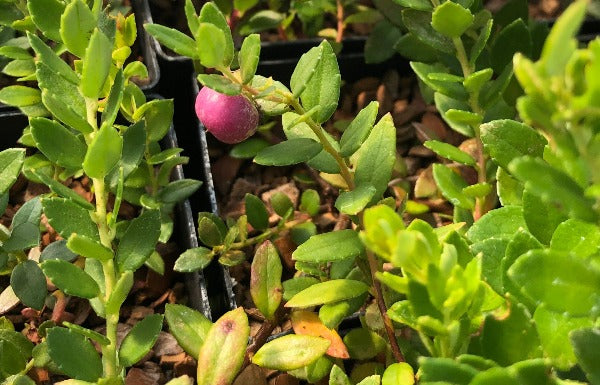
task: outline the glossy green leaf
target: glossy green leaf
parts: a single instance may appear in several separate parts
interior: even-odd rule
[[[251,34],[244,39],[238,57],[239,65],[240,63],[241,78],[244,84],[248,84],[252,81],[258,65],[260,52],[260,35],[256,34]]]
[[[2,70],[2,73],[12,77],[27,77],[33,75],[35,72],[35,63],[32,57],[27,59],[19,59],[13,60],[6,64]]]
[[[231,80],[223,76],[215,74],[200,74],[197,78],[202,85],[212,89],[218,92],[223,94],[232,96],[240,94],[242,88],[240,84],[232,82]]]
[[[329,378],[329,385],[352,385],[349,378],[348,377],[340,367],[336,365],[334,365],[331,370]]]
[[[350,215],[355,215],[362,211],[370,203],[377,192],[377,189],[373,186],[369,184],[363,184],[354,189],[355,190],[340,193],[335,203],[336,208],[342,213]]]
[[[508,270],[519,257],[530,250],[537,249],[542,249],[543,245],[532,235],[526,229],[519,229],[509,242],[506,248],[504,257],[501,262],[502,274],[502,280],[505,292],[509,293],[515,297],[519,302],[525,305],[530,309],[535,309],[535,303],[529,298],[521,292],[520,287],[511,280],[508,276]]]
[[[413,385],[415,382],[415,378],[413,369],[410,365],[405,362],[395,363],[387,367],[382,377],[381,381],[381,385]]]
[[[282,299],[282,286],[281,282],[282,266],[280,258],[276,248],[271,242],[266,241],[257,248],[251,265],[250,292],[253,302],[261,313],[269,320],[273,320],[276,312]]]
[[[525,124],[511,120],[497,120],[481,125],[481,139],[484,145],[486,152],[501,166],[508,170],[508,165],[512,160],[525,155],[536,157],[542,157],[547,140],[538,132]]]
[[[597,216],[592,207],[592,201],[584,196],[582,188],[571,178],[566,174],[556,169],[540,159],[527,156],[513,160],[510,164],[509,167],[510,172],[520,180],[524,182],[528,190],[534,194],[539,195],[545,201],[556,205],[562,208],[572,216],[582,220],[595,221]]]
[[[97,25],[97,21],[92,12],[83,0],[75,0],[67,5],[61,19],[60,34],[63,42],[69,51],[80,58],[84,57],[92,32]]]
[[[358,236],[358,233],[350,229],[345,230],[337,231],[315,235],[298,247],[292,254],[294,260],[308,262],[327,262],[341,260],[365,254],[364,247]]]
[[[45,173],[34,170],[33,173],[39,180],[45,184],[55,193],[59,196],[70,200],[76,203],[83,208],[89,210],[96,209],[93,205],[80,195],[73,190],[56,180],[51,177]]]
[[[47,45],[35,34],[28,34],[29,43],[41,61],[54,72],[64,78],[71,83],[75,85],[79,84],[79,78],[73,69],[53,51],[54,50]]]
[[[419,362],[420,366],[420,372],[419,381],[427,383],[435,383],[436,381],[459,385],[468,385],[478,372],[477,370],[469,365],[460,363],[450,358],[428,358],[422,357]]]
[[[595,225],[574,219],[568,219],[557,226],[552,236],[550,243],[550,248],[557,251],[569,252],[581,258],[585,258],[597,254],[600,247],[600,229]]]
[[[145,120],[146,134],[148,140],[153,141],[159,141],[166,135],[170,128],[172,123],[174,112],[174,103],[172,99],[155,99],[140,106],[136,111],[133,116],[135,120],[139,120],[143,118]]]
[[[206,245],[210,247],[221,245],[223,242],[223,236],[214,221],[207,217],[204,217],[199,219],[198,226],[198,237],[201,242]]]
[[[472,157],[472,156],[464,152],[453,145],[435,140],[430,140],[425,142],[424,141],[424,146],[428,148],[436,153],[440,156],[459,163],[471,166],[476,166],[476,161]]]
[[[93,129],[85,119],[76,111],[72,107],[65,103],[63,99],[45,90],[42,94],[42,99],[45,106],[52,114],[52,115],[63,123],[72,128],[85,134],[91,133]]]
[[[284,307],[299,307],[303,308],[345,300],[357,297],[368,291],[369,287],[364,282],[347,279],[338,279],[323,282],[310,286],[297,294],[286,303]]]
[[[420,11],[412,9],[407,9],[402,11],[402,19],[406,28],[422,43],[444,53],[453,54],[454,50],[453,44],[449,38],[441,34],[434,29],[431,24],[432,20],[432,12]]]
[[[103,88],[108,75],[111,64],[112,44],[106,35],[98,29],[95,29],[92,34],[88,45],[85,52],[85,57],[83,61],[83,66],[81,80],[81,91],[84,96],[95,99],[99,96]]]
[[[65,261],[56,259],[54,260],[47,260],[42,263],[41,267],[44,273],[52,282],[56,286],[69,295],[85,298],[95,298],[100,292],[99,287],[92,277],[75,265]]]
[[[68,329],[58,327],[54,327],[47,331],[47,339],[49,354],[52,360],[64,374],[75,379],[93,382],[99,379],[102,375],[102,362],[100,357],[91,343],[83,336]]]
[[[224,61],[226,45],[225,42],[226,37],[222,30],[212,24],[206,23],[200,23],[200,26],[197,32],[199,60],[203,66],[210,68],[220,67]]]
[[[600,369],[597,364],[600,360],[600,356],[597,347],[600,342],[600,330],[596,328],[588,328],[574,331],[569,335],[579,364],[584,371],[591,384],[596,384],[600,383]]]
[[[224,55],[222,60],[223,66],[229,66],[234,58],[234,50],[233,41],[230,28],[224,16],[213,2],[208,2],[203,5],[199,15],[199,19],[200,23],[208,23],[219,28],[224,35],[225,39],[224,44]]]
[[[454,130],[468,137],[474,137],[474,132],[472,126],[463,122],[457,122],[450,119],[446,116],[446,112],[453,110],[467,111],[471,109],[468,104],[459,99],[455,99],[440,92],[436,92],[434,95],[435,104],[445,122]]]
[[[386,342],[383,338],[373,331],[363,328],[358,328],[350,331],[343,339],[344,343],[348,349],[351,358],[359,360],[366,360],[374,357],[386,348]]]
[[[454,38],[460,37],[473,23],[474,18],[470,10],[465,8],[459,4],[454,2],[445,2],[435,8],[432,14],[431,26],[437,31],[446,36]]]
[[[317,215],[319,211],[320,207],[320,197],[317,191],[312,189],[308,189],[302,192],[300,202],[299,209],[307,213],[312,216]]]
[[[134,326],[125,337],[122,342],[119,349],[119,363],[126,367],[132,366],[144,357],[150,350],[156,341],[162,328],[163,322],[163,315],[159,314],[153,314],[147,316],[142,320],[134,325]]]
[[[174,270],[181,272],[192,272],[204,269],[211,262],[214,255],[211,250],[203,247],[198,247],[196,248],[192,248],[187,250],[179,257],[175,263]]]
[[[294,96],[299,97],[306,88],[307,85],[316,72],[320,62],[322,59],[324,49],[322,45],[311,48],[310,50],[301,56],[291,76],[290,86]]]
[[[538,303],[544,303],[551,310],[559,312],[567,312],[574,316],[582,316],[588,314],[599,305],[598,289],[600,285],[600,271],[589,266],[585,261],[580,258],[552,250],[532,250],[519,258],[508,270],[508,275],[517,285],[521,286],[523,292]]]
[[[373,128],[365,142],[362,144],[358,160],[354,177],[357,186],[366,185],[372,185],[377,190],[371,201],[372,203],[381,199],[385,191],[390,180],[392,171],[396,160],[396,130],[394,126],[393,120],[390,114],[385,114]]]
[[[283,290],[283,299],[287,301],[295,295],[305,289],[319,282],[316,278],[308,276],[298,276],[282,282]]]
[[[16,346],[8,341],[0,340],[0,379],[4,380],[5,378],[18,373],[24,369],[27,362],[25,358],[21,353]]]
[[[256,229],[260,230],[264,230],[268,228],[269,224],[269,215],[265,205],[257,196],[248,193],[245,196],[245,206],[246,214],[248,218],[248,222]]]
[[[555,206],[546,203],[538,196],[530,193],[526,188],[522,195],[523,209],[523,215],[529,231],[542,243],[548,245],[558,225],[567,219],[564,213]],[[600,232],[594,227],[598,235],[598,239],[600,242]],[[596,241],[596,247],[600,246]],[[567,251],[570,249],[562,249]]]
[[[127,271],[120,275],[110,295],[105,304],[105,308],[106,312],[114,314],[119,312],[121,306],[124,302],[129,294],[133,286],[134,282],[133,272]]]
[[[258,153],[258,155],[254,158],[254,162],[261,165],[270,166],[283,166],[296,164],[308,161],[318,154],[322,149],[321,144],[309,138],[297,138],[288,140],[266,148]]]
[[[198,50],[195,41],[191,38],[178,30],[157,24],[145,24],[144,26],[147,32],[162,44],[178,54],[194,59],[199,58]]]
[[[250,138],[246,140],[233,146],[229,154],[231,156],[235,158],[242,159],[249,159],[253,158],[262,150],[269,146],[269,143],[265,140],[261,138]]]
[[[86,153],[86,145],[81,139],[59,123],[45,118],[30,118],[31,133],[40,151],[51,161],[61,166],[73,169],[80,169]]]
[[[515,53],[519,52],[527,56],[531,55],[532,46],[532,42],[530,34],[526,24],[523,20],[518,19],[502,29],[495,39],[491,51],[491,65],[496,73],[500,73],[504,70],[506,66],[510,64]]]
[[[345,318],[350,316],[359,310],[365,304],[366,292],[364,295],[347,300],[326,304],[320,307],[319,312],[319,318],[325,326],[331,329],[336,329]]]
[[[37,309],[41,309],[44,305],[46,294],[47,294],[46,281],[44,274],[36,262],[32,260],[28,260],[19,264],[14,268],[10,278],[10,282],[12,289],[16,295],[24,305]]]
[[[41,94],[39,90],[34,88],[17,85],[13,85],[11,86],[7,86],[0,89],[0,102],[17,107],[30,106],[35,104],[41,102]]]
[[[91,219],[89,211],[69,200],[61,198],[44,198],[42,201],[43,210],[50,224],[64,239],[68,239],[72,233],[76,233],[98,241],[100,239],[97,226]]]
[[[189,354],[193,357],[198,357],[200,349],[203,344],[207,334],[212,325],[209,319],[197,311],[182,305],[174,304],[167,304],[165,307],[165,318],[169,327],[169,331],[175,338],[181,347]]]
[[[116,74],[112,85],[106,105],[102,112],[101,119],[103,125],[112,125],[115,121],[122,101],[125,81],[123,71],[120,69]]]
[[[19,176],[25,156],[25,150],[23,149],[12,148],[0,152],[0,195],[5,193],[12,186]]]
[[[67,243],[67,247],[73,252],[88,258],[94,258],[103,261],[109,260],[113,258],[113,251],[94,240],[84,236],[73,233],[69,238]]]
[[[40,31],[47,37],[57,42],[61,42],[60,27],[61,16],[65,11],[65,4],[58,0],[38,0],[36,1],[27,2],[27,7],[33,21]]]
[[[70,250],[66,246],[67,241],[63,239],[51,243],[44,248],[41,254],[40,259],[40,263],[46,260],[55,259],[62,259],[70,262],[77,258],[77,254],[75,254]]]
[[[31,357],[33,347],[34,347],[33,343],[26,338],[22,333],[14,331],[15,330],[0,329],[0,341],[8,342],[16,347],[18,351],[23,357],[27,358]]]
[[[379,104],[375,101],[373,101],[360,111],[345,130],[340,140],[340,154],[346,158],[356,152],[368,137],[373,127],[377,116]]]
[[[133,220],[123,235],[118,246],[116,256],[116,261],[119,267],[120,271],[130,270],[135,271],[141,266],[154,250],[160,235],[160,213],[155,210],[146,210],[138,217]]]
[[[434,179],[443,196],[451,202],[455,206],[470,210],[474,208],[474,200],[462,192],[463,190],[468,185],[461,176],[445,165],[439,164],[433,164],[433,173]]]
[[[83,167],[86,174],[93,178],[101,179],[108,175],[111,169],[118,163],[121,158],[123,143],[123,139],[119,134],[116,129],[110,126],[103,126],[95,135],[87,150],[83,163]]]
[[[272,207],[276,214],[282,217],[286,216],[290,210],[293,212],[294,207],[292,202],[288,195],[282,192],[277,192],[271,196],[270,201]]]
[[[252,358],[253,363],[265,368],[287,371],[297,369],[310,364],[325,354],[331,342],[324,338],[306,335],[287,335],[282,337],[272,340],[261,347]]]
[[[475,243],[471,246],[471,250],[474,255],[477,255],[481,253],[481,263],[482,277],[490,286],[495,292],[501,295],[504,294],[503,277],[503,273],[500,267],[505,254],[506,249],[509,242],[509,238],[497,238],[493,237]]]
[[[2,249],[6,252],[22,251],[38,245],[40,241],[40,229],[39,227],[42,208],[39,197],[36,197],[24,203],[19,209],[12,220],[10,237],[3,242]]]
[[[521,228],[527,228],[522,212],[522,208],[518,206],[506,206],[498,209],[492,210],[485,215],[478,221],[467,231],[466,236],[472,243],[483,241],[491,237],[502,238],[510,238]]]
[[[198,356],[198,368],[197,377],[198,385],[227,384],[231,384],[237,375],[243,363],[248,339],[250,333],[250,329],[248,325],[248,320],[243,308],[238,308],[226,313],[213,324],[206,336]]]

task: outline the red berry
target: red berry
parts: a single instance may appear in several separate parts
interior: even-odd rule
[[[232,144],[238,143],[246,139],[256,131],[259,119],[258,111],[252,101],[242,95],[230,96],[219,93],[207,87],[203,87],[198,94],[195,103],[195,111],[201,123],[219,140],[225,143]]]

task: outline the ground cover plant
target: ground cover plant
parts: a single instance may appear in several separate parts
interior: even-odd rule
[[[198,383],[233,383],[236,371],[251,362],[265,368],[283,371],[314,384],[322,380],[331,384],[430,384],[540,384],[597,383],[599,367],[596,361],[599,278],[597,264],[599,231],[596,165],[598,115],[597,106],[598,40],[578,49],[575,36],[587,8],[584,0],[570,6],[548,35],[522,18],[518,1],[494,18],[476,2],[403,2],[410,38],[429,45],[427,49],[410,51],[413,69],[449,126],[469,138],[477,150],[470,153],[436,140],[426,145],[448,161],[434,166],[435,179],[444,196],[456,207],[446,224],[436,228],[419,219],[406,224],[398,213],[405,208],[385,193],[396,161],[396,130],[388,114],[378,120],[376,102],[362,109],[338,139],[322,129],[337,107],[341,79],[334,51],[326,41],[303,55],[292,76],[289,89],[275,80],[255,75],[260,52],[260,37],[251,34],[236,53],[226,20],[214,5],[207,3],[197,15],[188,1],[187,19],[195,41],[153,24],[145,28],[173,50],[219,72],[198,74],[198,81],[215,92],[252,101],[263,115],[281,116],[285,141],[256,151],[254,163],[279,167],[304,162],[341,188],[335,207],[352,219],[348,228],[317,235],[308,225],[320,198],[312,193],[303,198],[299,214],[285,195],[274,196],[270,203],[280,219],[270,226],[267,209],[258,197],[246,195],[246,214],[228,223],[209,213],[200,213],[199,238],[205,245],[182,254],[176,267],[184,271],[199,269],[216,257],[227,265],[243,262],[249,245],[255,245],[249,290],[256,307],[269,322],[274,322],[283,308],[292,309],[291,320],[295,334],[282,336],[260,346],[250,345],[246,361],[240,351],[248,336],[248,320],[238,308],[227,314],[204,335],[183,327],[181,321],[190,315],[183,307],[171,314],[170,328],[180,341],[204,341],[202,346],[187,346],[188,352],[199,357]],[[281,260],[271,240],[289,228],[304,229],[305,238],[293,253],[297,276],[281,283]],[[349,331],[342,339],[336,330],[344,317],[363,309],[362,327]],[[459,173],[461,164],[475,169],[478,182],[470,186]],[[197,109],[201,118],[214,111],[203,99]],[[253,124],[234,134],[245,139]]]
[[[149,100],[130,78],[147,74],[145,66],[137,61],[124,65],[136,37],[134,17],[110,16],[100,0],[89,5],[80,0],[64,2],[39,0],[26,3],[28,14],[22,22],[31,24],[27,32],[28,43],[32,50],[26,51],[35,67],[34,77],[39,88],[14,85],[1,89],[0,94],[28,112],[29,123],[20,140],[22,144],[35,149],[27,158],[23,148],[2,151],[0,200],[4,211],[9,199],[9,189],[21,172],[32,181],[46,185],[49,191],[26,202],[14,216],[10,228],[1,227],[0,248],[0,264],[3,274],[10,274],[10,286],[1,288],[3,303],[14,298],[35,313],[49,307],[53,308],[52,318],[37,327],[40,342],[34,345],[4,317],[0,329],[0,379],[7,384],[34,383],[27,373],[34,368],[44,368],[74,383],[124,384],[126,369],[138,362],[153,346],[163,325],[163,315],[149,315],[134,326],[122,340],[118,340],[117,331],[121,308],[134,283],[134,272],[144,265],[162,274],[165,264],[156,249],[158,242],[167,242],[173,233],[172,211],[176,203],[186,198],[199,187],[200,182],[186,179],[170,182],[172,168],[187,161],[178,148],[160,149],[159,142],[170,130],[173,111],[173,100]],[[97,315],[105,320],[104,334],[66,321],[61,316],[69,296],[87,299]],[[40,222],[42,215],[47,226],[59,236],[38,254],[25,252],[40,245]],[[69,179],[87,180],[89,200],[64,185]],[[119,215],[120,209],[126,203],[140,207],[132,217],[124,218]],[[73,68],[58,56],[65,51],[73,56]]]

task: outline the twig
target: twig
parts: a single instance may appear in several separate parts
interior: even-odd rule
[[[249,365],[251,361],[251,357],[265,344],[268,338],[277,325],[277,321],[272,321],[266,320],[262,325],[257,334],[254,338],[251,344],[248,346],[242,367],[240,373],[245,367]]]
[[[337,43],[341,43],[343,39],[344,31],[345,27],[344,20],[344,9],[343,5],[342,0],[338,0],[336,1],[337,7],[337,16],[336,14],[337,22],[337,26],[336,41]]]

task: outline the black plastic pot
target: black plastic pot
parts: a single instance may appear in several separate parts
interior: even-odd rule
[[[192,213],[191,205],[188,199],[177,204],[175,211],[173,238],[179,248],[178,252],[182,252],[190,248],[197,247],[198,245],[195,222]],[[0,139],[0,151],[8,148],[21,146],[17,142],[28,122],[27,116],[18,111],[10,111],[0,113],[0,125],[3,129],[3,134]],[[189,299],[189,305],[203,314],[211,319],[211,311],[206,286],[206,281],[202,272],[185,274],[185,283]],[[178,147],[178,141],[172,126],[168,133],[161,142],[161,147],[166,148]],[[184,178],[183,167],[178,165],[174,170],[172,176],[172,180],[179,180]],[[148,99],[156,99],[161,97],[157,95],[150,95]],[[203,180],[203,184],[207,184],[207,182]]]

